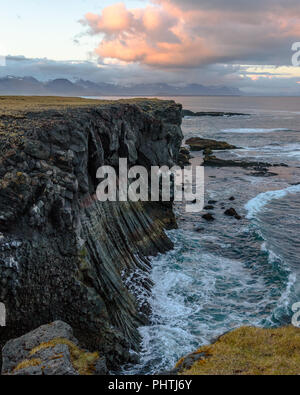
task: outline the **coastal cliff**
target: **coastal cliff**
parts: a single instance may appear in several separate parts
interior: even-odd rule
[[[64,321],[72,327],[76,337],[87,349],[96,350],[106,357],[108,368],[113,369],[133,360],[129,350],[139,350],[140,337],[137,328],[147,322],[149,311],[146,299],[152,287],[147,275],[150,269],[149,256],[164,252],[172,248],[172,244],[165,234],[164,229],[175,227],[176,223],[171,204],[119,202],[100,202],[94,197],[97,185],[96,170],[103,165],[118,166],[119,158],[127,158],[129,166],[142,165],[148,168],[153,165],[174,165],[177,161],[182,139],[181,124],[181,106],[169,101],[147,100],[135,100],[107,102],[63,98],[0,98],[0,301],[6,305],[6,327],[2,332],[1,345],[10,338],[19,336],[44,324],[59,320]]]

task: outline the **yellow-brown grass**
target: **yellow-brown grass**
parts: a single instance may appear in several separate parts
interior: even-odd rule
[[[111,104],[117,101],[113,100],[100,100],[88,99],[73,97],[40,96],[0,96],[0,115],[8,115],[12,113],[28,111],[33,112],[47,110],[57,110],[75,107],[79,108],[80,107],[95,106]],[[141,98],[130,98],[118,100],[118,102],[132,104],[138,104],[144,102],[155,103],[159,101],[157,99]]]
[[[300,329],[291,326],[275,329],[265,329],[250,327],[243,327],[232,331],[222,336],[213,345],[201,347],[196,353],[206,353],[206,358],[197,362],[189,369],[180,373],[184,375],[296,375],[300,374]],[[180,360],[176,367],[180,368],[183,360]]]

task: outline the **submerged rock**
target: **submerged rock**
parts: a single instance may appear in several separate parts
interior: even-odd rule
[[[223,213],[227,216],[233,217],[239,220],[242,218],[236,211],[234,208],[230,208],[228,209]]]
[[[212,214],[208,213],[203,215],[202,214],[202,218],[209,222],[211,222],[215,220],[215,219]]]
[[[191,151],[200,151],[209,149],[212,150],[226,150],[237,149],[237,147],[226,142],[222,141],[218,141],[209,139],[205,139],[197,137],[194,137],[187,140],[186,139],[186,144],[190,146]]]
[[[190,159],[192,158],[189,149],[185,147],[181,147],[179,153],[177,162],[179,166],[183,167],[185,166],[189,166],[190,164]]]

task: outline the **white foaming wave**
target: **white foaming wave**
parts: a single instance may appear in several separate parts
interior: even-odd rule
[[[180,357],[193,351],[201,345],[210,343],[212,338],[217,337],[231,328],[247,325],[260,326],[263,318],[268,320],[270,312],[264,310],[266,306],[276,301],[272,295],[272,289],[266,286],[264,277],[256,273],[243,260],[226,258],[206,251],[201,242],[203,235],[179,230],[167,232],[175,244],[175,249],[152,259],[152,267],[151,278],[153,282],[152,295],[148,300],[152,308],[151,324],[139,328],[142,339],[142,347],[140,363],[125,373],[130,374],[140,374],[144,372],[151,374],[157,373],[173,367]],[[293,278],[291,277],[288,285],[284,290],[278,305],[287,304]],[[205,234],[206,242],[213,239]],[[262,248],[267,249],[266,243]]]
[[[281,153],[279,154],[293,152],[300,151],[300,144],[296,143],[292,143],[294,144],[284,144],[286,145],[278,144],[274,144],[263,146],[255,147],[251,147],[245,146],[242,148],[233,150],[233,152],[244,152],[251,151],[270,152],[274,153],[275,152],[273,151]]]
[[[260,212],[267,204],[273,200],[275,200],[283,198],[289,194],[298,193],[300,192],[300,185],[294,185],[296,186],[291,186],[281,190],[268,191],[268,192],[261,193],[254,198],[250,200],[246,203],[245,208],[248,212],[248,213],[246,217],[247,219],[251,219],[255,218],[256,214]]]
[[[283,307],[287,308],[290,307],[291,303],[290,302],[293,288],[296,283],[297,279],[296,273],[292,272],[289,274],[288,281],[285,292],[284,291],[280,298],[277,306],[278,308]]]
[[[263,133],[269,133],[286,131],[290,131],[290,129],[282,128],[265,129],[261,128],[235,128],[231,129],[225,129],[221,130],[221,133],[237,133],[244,134]]]

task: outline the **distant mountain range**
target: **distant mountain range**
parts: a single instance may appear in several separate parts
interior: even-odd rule
[[[127,86],[123,86],[106,83],[96,83],[86,80],[79,79],[73,82],[67,79],[58,79],[42,82],[32,77],[22,77],[8,76],[0,79],[0,95],[48,95],[71,96],[190,96],[204,96],[208,95],[233,96],[239,96],[243,94],[239,89],[222,86],[205,86],[197,84],[189,84],[183,87],[177,87],[165,83],[143,84],[139,84]]]

